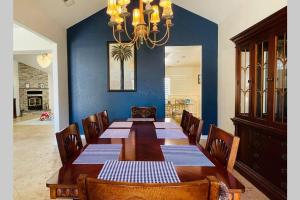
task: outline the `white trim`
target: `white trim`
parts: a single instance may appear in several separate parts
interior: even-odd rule
[[[207,140],[208,136],[209,135],[201,135],[201,139],[203,139]]]

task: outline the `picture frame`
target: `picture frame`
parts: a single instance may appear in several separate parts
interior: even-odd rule
[[[137,89],[137,62],[136,53],[137,51],[135,45],[125,45],[130,43],[128,42],[124,42],[120,44],[114,41],[107,41],[107,52],[108,78],[107,76],[108,84],[108,92],[135,92]]]

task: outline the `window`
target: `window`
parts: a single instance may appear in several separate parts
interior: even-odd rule
[[[170,78],[168,77],[166,77],[164,83],[165,81],[165,102],[167,105],[168,101],[167,103],[170,93]]]

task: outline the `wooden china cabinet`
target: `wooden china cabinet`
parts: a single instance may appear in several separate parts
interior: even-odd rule
[[[272,199],[287,199],[287,187],[287,6],[239,34],[231,39],[236,45],[236,83],[235,116],[232,120],[235,126],[235,134],[240,137],[240,144],[235,168],[256,186]]]

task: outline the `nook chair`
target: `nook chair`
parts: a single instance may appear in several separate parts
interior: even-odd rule
[[[137,107],[135,106],[131,108],[131,117],[134,118],[154,118],[156,122],[156,107]]]
[[[210,125],[210,129],[208,138],[205,149],[210,153],[211,156],[221,164],[229,171],[232,172],[236,159],[239,143],[240,138],[229,133],[219,128],[218,128],[214,125]]]
[[[188,126],[187,126],[189,137],[192,141],[192,143],[197,144],[195,145],[200,145],[200,141],[202,133],[204,122],[202,119],[197,118],[193,116],[190,116],[190,118]]]
[[[109,126],[109,119],[107,110],[105,110],[105,111],[97,113],[96,115],[97,115],[98,122],[101,133],[103,133]]]
[[[189,182],[162,184],[136,183],[117,182],[107,181],[97,179],[93,178],[89,178],[85,175],[80,175],[77,182],[78,183],[79,195],[80,200],[158,200],[156,199],[165,200],[181,200],[185,199],[192,200],[215,200],[219,199],[220,189],[220,184],[218,180],[214,177],[208,177],[202,180],[197,181]]]
[[[82,120],[82,124],[84,129],[84,132],[86,140],[87,143],[91,143],[94,139],[96,139],[102,134],[101,129],[99,126],[99,122],[97,117],[95,114],[90,116],[85,119]]]
[[[192,114],[185,110],[183,110],[182,115],[181,121],[180,125],[184,131],[188,131],[188,128],[189,124]]]
[[[74,158],[74,156],[78,155],[80,151],[81,151],[83,147],[81,138],[77,123],[75,123],[68,126],[68,127],[61,131],[56,133],[56,136],[59,152],[62,164],[65,165],[66,163]]]

